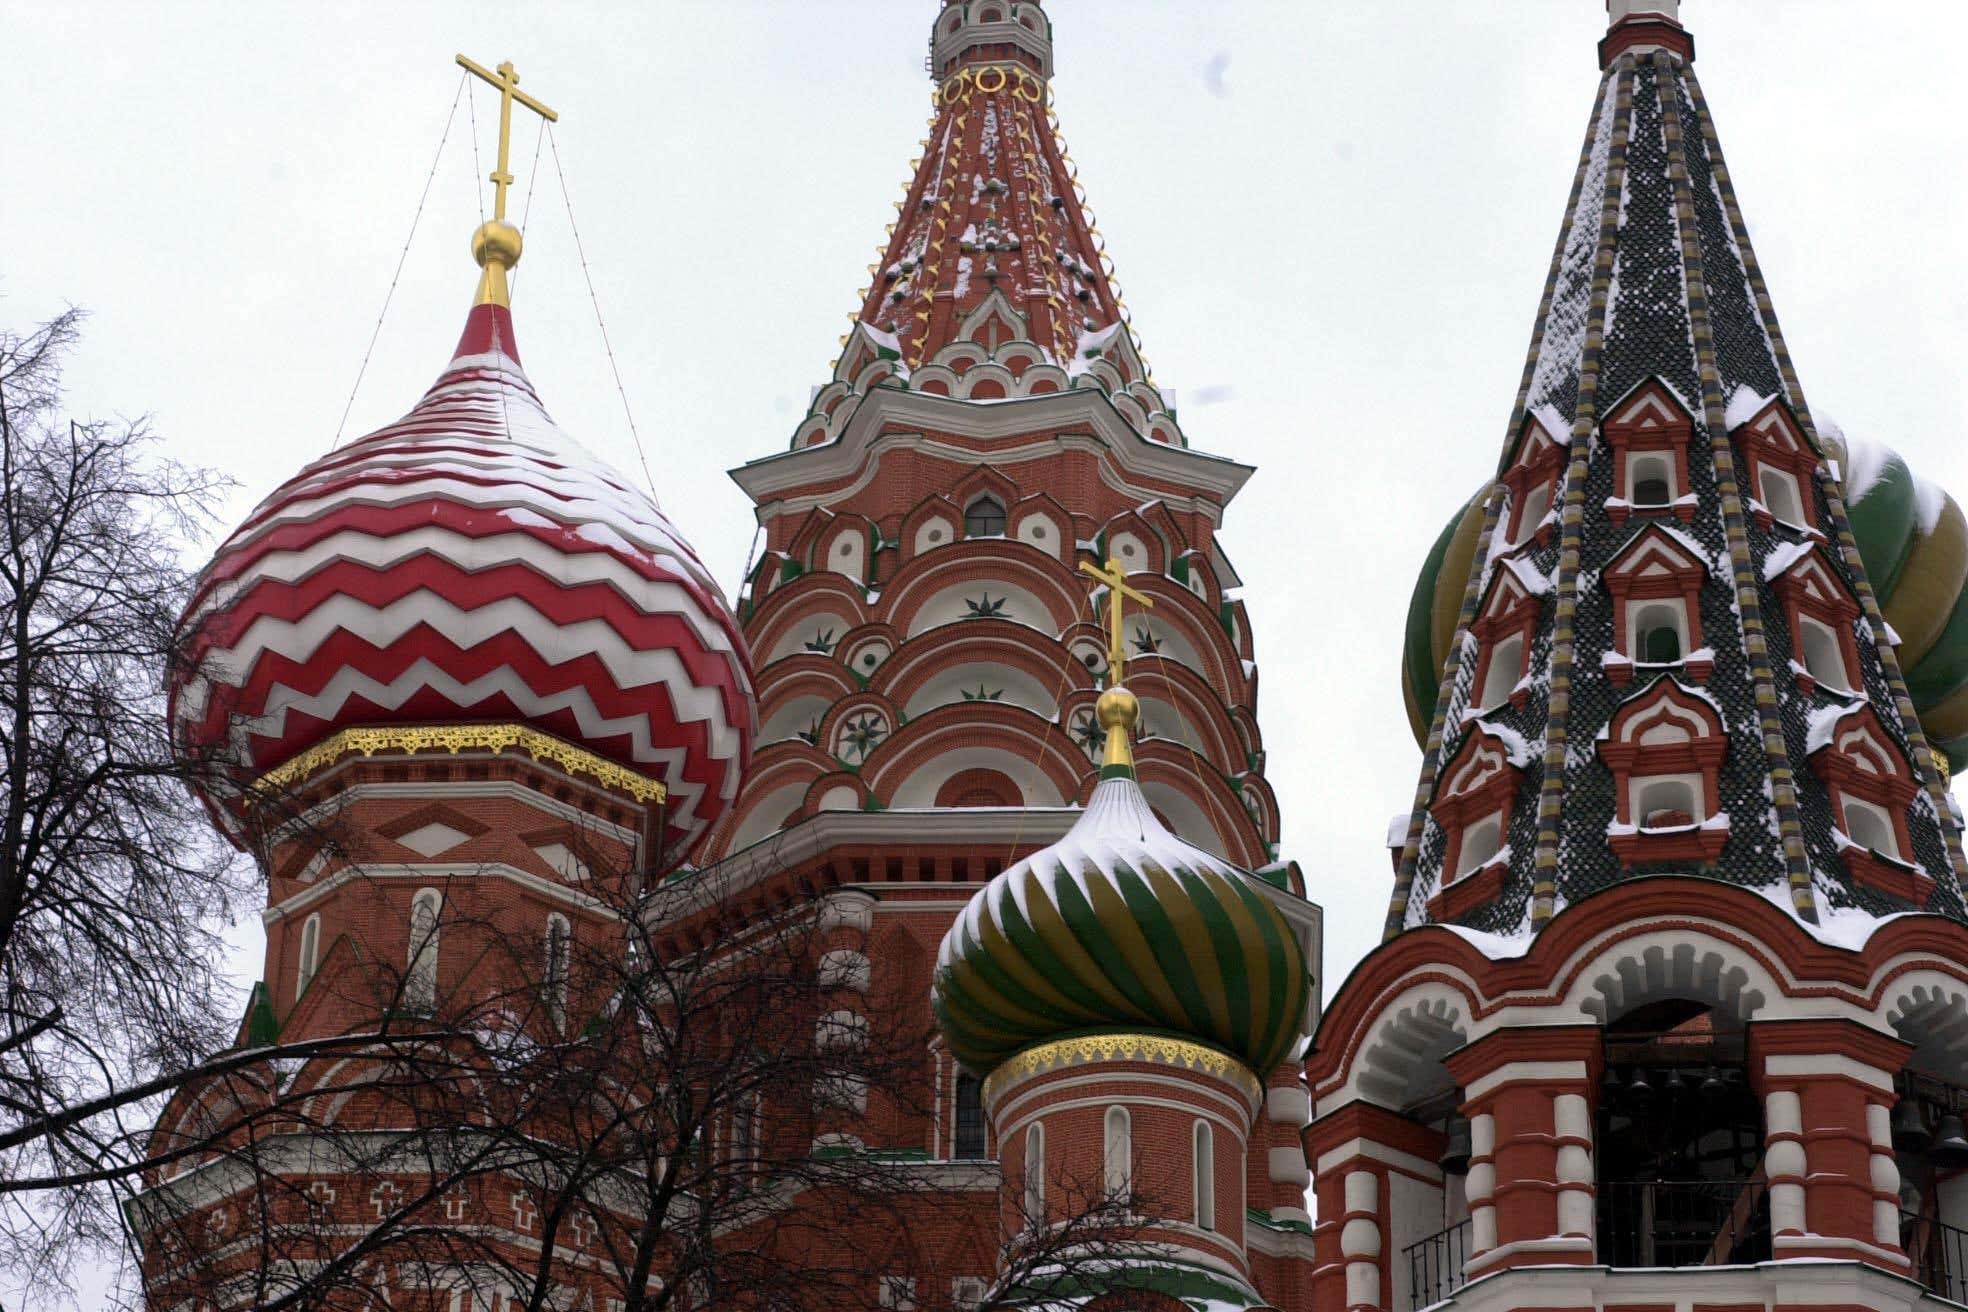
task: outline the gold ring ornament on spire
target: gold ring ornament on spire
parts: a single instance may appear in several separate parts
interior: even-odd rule
[[[558,122],[558,113],[535,98],[518,90],[519,77],[511,61],[502,62],[494,73],[460,53],[455,62],[468,72],[500,90],[499,133],[495,168],[489,177],[495,188],[493,217],[474,232],[471,245],[473,257],[483,271],[474,303],[510,306],[509,273],[517,265],[523,244],[519,230],[506,221],[508,189],[514,179],[509,169],[512,107],[515,101],[541,115],[547,122]]]

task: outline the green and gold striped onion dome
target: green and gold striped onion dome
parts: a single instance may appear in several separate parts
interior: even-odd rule
[[[1308,1002],[1309,976],[1301,946],[1284,918],[1243,871],[1171,834],[1157,818],[1132,776],[1102,778],[1082,815],[1062,839],[1005,869],[974,895],[941,943],[933,999],[941,1030],[956,1059],[980,1077],[1025,1047],[1071,1034],[1118,1030],[1174,1033],[1224,1049],[1262,1075],[1283,1059],[1297,1041]]]
[[[1968,762],[1968,585],[1968,522],[1956,501],[1936,485],[1915,475],[1896,453],[1878,444],[1848,441],[1831,425],[1825,424],[1825,448],[1843,472],[1848,513],[1870,581],[1886,619],[1899,637],[1898,657],[1924,731],[1957,772]],[[1446,656],[1455,628],[1484,515],[1480,491],[1451,521],[1429,551],[1412,597],[1404,637],[1402,687],[1416,742],[1425,742]]]

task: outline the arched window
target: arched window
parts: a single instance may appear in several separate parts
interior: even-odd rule
[[[1804,524],[1804,513],[1797,478],[1788,471],[1766,466],[1760,469],[1758,480],[1760,499],[1776,519],[1795,524]]]
[[[967,1074],[960,1073],[957,1078],[955,1093],[955,1127],[953,1157],[963,1160],[977,1160],[986,1158],[986,1128],[980,1081]]]
[[[1635,660],[1645,663],[1674,663],[1683,656],[1682,631],[1685,613],[1679,601],[1661,601],[1644,604],[1637,608],[1633,618]]]
[[[734,1190],[740,1193],[749,1192],[755,1175],[759,1168],[760,1144],[760,1104],[758,1094],[752,1094],[739,1108],[735,1114],[728,1150],[730,1160],[735,1169]]]
[[[1132,1152],[1130,1115],[1125,1107],[1113,1106],[1106,1111],[1104,1122],[1104,1181],[1107,1194],[1114,1199],[1125,1199],[1132,1193]]]
[[[938,787],[934,803],[937,808],[988,807],[1017,807],[1022,802],[1022,792],[1010,778],[999,771],[981,767],[956,771]]]
[[[1832,688],[1845,689],[1851,687],[1842,649],[1837,637],[1828,625],[1807,616],[1800,616],[1798,620],[1802,662],[1808,672],[1820,683]]]
[[[1550,509],[1552,493],[1550,485],[1541,483],[1527,492],[1517,515],[1512,545],[1520,544],[1530,539]]]
[[[1674,499],[1674,474],[1672,461],[1665,455],[1648,453],[1631,456],[1629,467],[1630,499],[1636,507],[1659,507],[1669,505]]]
[[[1599,1261],[1618,1267],[1702,1267],[1722,1263],[1747,1264],[1770,1260],[1771,1226],[1745,1220],[1763,1192],[1752,1180],[1762,1163],[1765,1147],[1762,1102],[1745,1070],[1747,1041],[1742,1022],[1727,1011],[1690,998],[1670,997],[1643,1003],[1604,1027],[1605,1069],[1592,1129],[1596,1175],[1593,1198]],[[1582,1104],[1572,1132],[1585,1132]]]
[[[553,1024],[557,1028],[565,1025],[571,943],[571,926],[566,916],[552,912],[547,918],[543,947],[544,953],[543,971],[546,1005]]]
[[[1007,521],[1004,506],[992,496],[983,496],[972,502],[965,512],[965,536],[970,537],[1000,537],[1004,535]]]
[[[442,895],[437,889],[426,888],[418,892],[413,899],[409,921],[409,944],[403,999],[408,1008],[418,1011],[429,1011],[435,1007]]]
[[[1485,668],[1484,685],[1478,708],[1486,710],[1500,706],[1508,699],[1522,676],[1524,641],[1522,635],[1513,635],[1496,641]]]
[[[1844,816],[1847,832],[1852,841],[1872,851],[1897,860],[1900,856],[1896,829],[1888,812],[1878,805],[1848,795],[1842,798]]]
[[[1194,1213],[1196,1227],[1206,1230],[1216,1229],[1214,1186],[1214,1156],[1213,1131],[1207,1119],[1199,1118],[1194,1123],[1193,1136]]]
[[[1043,1124],[1034,1123],[1026,1130],[1023,1167],[1023,1205],[1028,1224],[1036,1226],[1044,1223],[1046,1194],[1045,1134]]]
[[[1643,828],[1662,828],[1689,825],[1703,818],[1698,780],[1669,777],[1636,780],[1633,811]]]
[[[1455,874],[1460,877],[1486,864],[1501,850],[1503,835],[1503,817],[1499,814],[1492,814],[1473,823],[1464,832],[1460,846]]]
[[[319,912],[307,916],[300,933],[299,957],[295,993],[296,1000],[305,992],[317,969],[321,920]]]

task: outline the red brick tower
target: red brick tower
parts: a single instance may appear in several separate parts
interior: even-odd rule
[[[1674,0],[1611,0],[1601,82],[1502,453],[1480,505],[1439,673],[1408,685],[1433,690],[1421,778],[1402,831],[1385,941],[1335,993],[1307,1067],[1317,1112],[1305,1144],[1317,1178],[1318,1312],[1460,1308],[1911,1308],[1962,1296],[1968,1220],[1962,1188],[1968,928],[1959,816],[1947,794],[1946,760],[1929,745],[1847,506],[1879,480],[1821,439],[1773,312]],[[1952,599],[1961,579],[1961,517],[1939,493],[1916,498],[1909,479],[1887,586]],[[1924,648],[1942,621],[1922,615]]]
[[[467,1029],[422,1085],[387,1042],[253,1069],[186,1090],[168,1108],[154,1136],[144,1276],[157,1306],[258,1306],[345,1257],[340,1238],[401,1221],[400,1242],[334,1283],[367,1285],[375,1306],[439,1306],[452,1284],[492,1297],[460,1264],[528,1270],[543,1259],[542,1205],[523,1179],[473,1165],[471,1141],[431,1138],[498,1113],[474,1069],[508,1042],[551,1041],[594,1008],[572,963],[622,950],[623,918],[640,888],[686,856],[735,799],[755,730],[749,657],[721,591],[648,494],[600,464],[556,428],[521,367],[506,290],[521,234],[504,220],[503,144],[496,216],[473,236],[482,278],[453,359],[404,418],[320,457],[264,500],[208,565],[186,618],[197,666],[172,689],[174,727],[190,754],[216,754],[228,768],[204,799],[222,829],[260,862],[268,880],[266,963],[240,1046]],[[569,1306],[600,1306],[592,1218],[577,1218],[550,1237]],[[245,1153],[245,1135],[211,1131],[245,1122],[272,1144]],[[253,1120],[253,1104],[279,1095],[281,1115]]]
[[[1107,642],[1079,565],[1116,561],[1128,586],[1155,604],[1128,617],[1129,686],[1140,704],[1135,793],[1156,820],[1223,866],[1251,870],[1316,969],[1319,921],[1295,864],[1278,860],[1279,815],[1264,769],[1248,618],[1216,530],[1251,469],[1192,448],[1145,363],[1052,111],[1052,20],[1035,0],[950,0],[935,14],[928,65],[935,85],[927,141],[833,372],[786,449],[733,472],[757,506],[765,547],[741,597],[740,618],[759,667],[760,748],[745,792],[708,840],[699,877],[767,908],[799,889],[831,889],[854,914],[842,944],[876,991],[927,999],[938,945],[966,902],[992,877],[1063,836],[1095,794],[1104,733],[1094,710],[1108,672]],[[938,1082],[938,1113],[912,1117],[877,1106],[840,1137],[872,1152],[927,1155],[971,1201],[971,1235],[915,1300],[932,1308],[992,1277],[1000,1233],[998,1143],[986,1125],[980,1082],[939,1042],[923,1055]],[[1293,1069],[1235,1118],[1240,1179],[1221,1191],[1223,1228],[1239,1232],[1235,1263],[1263,1296],[1289,1308],[1310,1243],[1298,1133],[1307,1105]],[[694,928],[678,925],[676,947],[690,947]],[[1242,1087],[1209,1096],[1239,1103]]]

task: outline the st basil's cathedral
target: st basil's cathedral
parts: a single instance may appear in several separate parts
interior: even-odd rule
[[[522,367],[508,285],[523,242],[505,216],[504,124],[494,216],[472,238],[480,282],[453,357],[403,419],[321,456],[268,496],[211,559],[184,624],[196,659],[170,692],[178,742],[225,765],[202,800],[267,876],[267,955],[239,1048],[330,1043],[364,1017],[500,992],[498,945],[537,945],[549,989],[568,960],[618,945],[626,905],[660,955],[720,954],[733,923],[671,914],[652,889],[707,888],[760,927],[801,908],[818,917],[835,1029],[866,1028],[877,998],[898,999],[932,1037],[915,1056],[926,1111],[850,1090],[810,1152],[908,1161],[961,1218],[934,1270],[867,1278],[867,1308],[1067,1307],[1144,1312],[1940,1308],[1968,1301],[1968,871],[1948,772],[1968,756],[1968,518],[1902,461],[1813,417],[1778,324],[1674,0],[1614,0],[1572,185],[1494,470],[1433,544],[1396,649],[1422,770],[1393,826],[1384,943],[1326,986],[1317,898],[1361,897],[1360,872],[1305,871],[1285,853],[1259,725],[1252,622],[1218,531],[1252,468],[1192,446],[1149,368],[1052,114],[1052,18],[1037,0],[943,0],[932,20],[930,133],[849,334],[791,439],[734,469],[764,537],[733,604],[649,495],[560,432]],[[256,1173],[219,1154],[158,1160],[144,1205],[170,1201],[213,1241],[199,1261],[246,1274],[258,1259],[227,1231],[276,1188],[347,1237],[388,1218],[416,1181],[356,1174],[296,1129]],[[430,1232],[468,1231],[551,1273],[558,1308],[626,1307],[592,1232],[549,1244],[524,1192],[460,1188],[415,1217]],[[1063,1227],[1085,1184],[1144,1204],[1124,1257],[1079,1264],[1064,1281],[997,1269],[1007,1230]],[[236,1111],[193,1089],[167,1107],[157,1142],[187,1142]],[[159,1240],[143,1263],[152,1304],[181,1307],[194,1270]],[[295,1058],[268,1074],[267,1093],[331,1086],[341,1054]],[[361,1088],[335,1095],[340,1124],[391,1132]],[[416,1306],[403,1275],[377,1271],[370,1306]],[[463,57],[512,110],[553,110]],[[673,1290],[681,1308],[745,1300]]]

